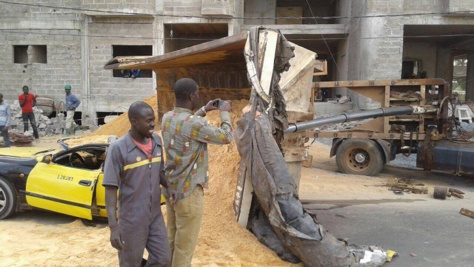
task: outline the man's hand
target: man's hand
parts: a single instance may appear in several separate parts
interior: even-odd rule
[[[124,247],[124,243],[122,242],[118,228],[119,227],[111,227],[110,230],[111,231],[110,238],[110,242],[113,248],[114,247],[116,249],[120,251],[122,251]]]
[[[171,202],[171,205],[175,206],[178,202],[179,200],[177,192],[170,186],[167,188],[170,204]]]
[[[224,101],[220,107],[218,108],[222,111],[225,111],[230,112],[232,109],[230,102],[231,101]]]
[[[221,99],[213,99],[215,100],[210,100],[204,107],[204,108],[206,112],[219,109],[218,107],[214,106],[214,103],[219,101]]]
[[[5,126],[2,130],[2,132],[4,132],[8,131],[9,127],[7,126]]]

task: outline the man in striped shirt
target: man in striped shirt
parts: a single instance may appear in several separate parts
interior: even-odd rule
[[[200,107],[199,88],[195,81],[188,78],[184,78],[177,81],[174,87],[176,102],[175,109],[163,115],[162,124],[162,134],[166,156],[165,173],[171,187],[169,191],[164,193],[166,198],[168,234],[172,256],[172,266],[186,267],[191,266],[192,259],[201,225],[201,221],[203,213],[203,188],[208,188],[208,159],[207,144],[229,144],[233,137],[230,116],[231,106],[228,101],[211,100],[195,113],[192,112]],[[220,109],[221,119],[221,128],[215,127],[209,124],[203,117],[208,111]],[[222,102],[221,106],[213,105]]]

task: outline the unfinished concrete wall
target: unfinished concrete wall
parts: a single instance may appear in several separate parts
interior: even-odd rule
[[[93,114],[97,111],[113,111],[119,107],[129,105],[131,101],[153,93],[154,79],[142,79],[130,80],[112,77],[110,71],[103,70],[103,64],[112,57],[112,45],[153,45],[153,55],[164,54],[165,38],[170,37],[164,24],[220,23],[228,25],[228,35],[239,34],[244,24],[275,24],[274,19],[262,19],[275,17],[278,0],[253,1],[245,0],[230,1],[226,0],[113,0],[109,1],[97,0],[19,0],[12,4],[0,3],[0,65],[5,71],[0,74],[0,89],[7,100],[15,99],[23,84],[28,84],[40,95],[51,95],[58,102],[64,98],[63,84],[70,83],[74,91],[84,101],[79,110]],[[355,1],[341,0],[334,4],[336,15],[346,17],[337,19],[331,23],[345,23],[350,35],[332,46],[337,48],[337,80],[396,79],[400,77],[403,58],[414,54],[422,55],[424,61],[423,68],[427,70],[429,76],[445,78],[449,76],[446,67],[450,60],[450,48],[438,46],[436,52],[431,45],[409,44],[403,49],[404,25],[474,25],[474,16],[451,12],[474,10],[474,2],[470,0],[399,0],[389,1],[361,0]],[[33,63],[44,59],[36,57],[28,64],[28,55],[15,64],[14,45],[28,45],[46,46],[46,63]],[[179,49],[202,41],[190,41],[179,44]],[[439,13],[434,15],[405,15],[410,13]],[[29,49],[40,54],[43,48],[33,47]],[[254,17],[258,21],[250,22],[242,17]],[[131,89],[140,92],[129,98]],[[99,23],[98,18],[106,18],[104,23]],[[372,105],[361,103],[361,107],[366,108]],[[110,97],[111,101],[104,101],[102,97]],[[428,57],[435,52],[437,57]],[[432,64],[438,65],[434,71]],[[285,2],[283,6],[292,5]]]
[[[445,54],[450,52],[433,43],[429,44],[412,43],[408,42],[406,46],[403,45],[404,25],[451,25],[474,24],[474,18],[470,16],[465,16],[458,14],[445,14],[458,9],[474,11],[472,1],[429,0],[415,1],[407,0],[387,1],[366,0],[352,3],[352,17],[350,28],[350,35],[348,39],[348,79],[353,80],[359,79],[363,80],[372,79],[400,79],[402,62],[404,57],[421,57],[423,61],[423,69],[427,70],[429,77],[446,77],[446,70],[439,70],[449,60]],[[373,103],[364,98],[360,98],[357,105],[362,109],[374,107]],[[413,14],[426,13],[437,13],[440,15],[408,15]]]
[[[453,3],[466,9],[474,10],[468,3],[474,3],[470,1],[429,0],[417,1],[406,0],[396,1],[382,1],[368,0],[366,3],[366,13],[358,11],[364,9],[359,2],[353,4],[353,15],[380,15],[375,17],[367,18],[353,19],[351,26],[351,34],[356,34],[355,39],[360,39],[360,44],[356,43],[356,48],[349,48],[356,53],[360,53],[360,57],[356,56],[350,62],[360,62],[362,67],[359,71],[354,71],[348,76],[358,79],[395,79],[400,77],[401,65],[404,56],[403,47],[403,25],[441,25],[474,24],[474,17],[456,16],[448,15],[444,14],[446,2]],[[411,13],[438,13],[441,15],[402,15]],[[434,74],[433,68],[430,66],[430,72]],[[428,68],[428,63],[423,65]],[[365,59],[360,60],[356,58]]]
[[[267,25],[276,23],[275,17],[276,11],[276,0],[269,0],[259,1],[249,0],[245,0],[244,9],[244,18],[245,16],[244,24],[251,25]]]
[[[243,6],[242,1],[222,1],[208,0],[176,1],[164,0],[157,7],[157,13],[164,15],[155,17],[154,25],[155,37],[158,40],[156,52],[159,55],[169,52],[174,51],[212,40],[239,33],[242,23],[241,19],[231,19],[234,17],[243,17]],[[208,24],[222,25],[225,30],[213,31]],[[190,25],[189,27],[178,27],[185,24]]]
[[[64,100],[64,84],[68,83],[72,85],[74,91],[80,98],[82,93],[81,70],[81,43],[80,30],[82,18],[68,10],[34,6],[20,5],[23,3],[75,8],[80,7],[80,1],[68,0],[59,2],[51,0],[38,2],[26,1],[17,1],[13,4],[0,3],[0,67],[2,71],[0,75],[0,92],[4,93],[4,98],[11,103],[22,93],[22,85],[30,86],[30,91],[41,96],[50,96],[58,103]],[[15,46],[23,46],[27,48],[23,51],[17,51],[23,58],[25,51],[27,60],[20,63],[15,63]]]
[[[113,76],[111,71],[103,69],[104,64],[113,57],[112,45],[152,45],[153,55],[163,54],[164,36],[163,23],[221,23],[228,24],[228,35],[239,33],[242,22],[238,20],[226,19],[216,19],[214,15],[231,11],[232,16],[243,16],[243,1],[219,1],[201,0],[187,1],[125,0],[100,1],[94,0],[45,0],[40,2],[31,0],[19,0],[12,4],[0,3],[0,24],[2,31],[0,35],[0,65],[5,71],[0,74],[0,89],[7,101],[15,100],[23,85],[29,85],[35,94],[51,96],[58,102],[64,100],[64,84],[71,84],[74,92],[83,101],[78,111],[83,111],[83,116],[95,117],[96,112],[123,111],[131,102],[154,94],[155,78],[127,79]],[[28,50],[29,45],[46,46],[46,63],[28,63],[28,55],[32,62],[43,61],[38,53],[43,47],[32,47]],[[22,60],[21,52],[18,60],[25,63],[15,63],[14,45],[22,45],[26,52]],[[153,17],[154,14],[170,16],[159,16]],[[194,44],[190,42],[186,46]]]
[[[96,10],[107,11],[112,11],[122,13],[140,13],[153,14],[155,11],[155,6],[156,0],[132,0],[134,1],[126,0],[112,0],[114,1],[106,0],[81,0],[83,9],[89,9],[89,13],[101,14],[101,12],[96,12]]]
[[[96,112],[117,111],[117,109],[126,110],[133,101],[141,100],[154,94],[153,82],[154,78],[139,78],[135,79],[118,77],[113,77],[113,72],[110,70],[105,70],[103,67],[107,61],[113,58],[113,46],[122,45],[148,45],[152,46],[156,44],[153,38],[153,21],[147,18],[137,19],[121,18],[123,19],[101,17],[93,21],[89,26],[89,51],[90,99],[94,104],[95,110],[90,110],[90,112]]]
[[[474,10],[474,1],[470,0],[444,0],[443,2],[442,0],[443,7],[445,12],[459,12],[470,11]]]

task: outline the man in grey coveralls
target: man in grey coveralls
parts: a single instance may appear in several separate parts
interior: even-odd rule
[[[106,207],[110,232],[110,241],[112,246],[118,250],[120,266],[139,266],[143,263],[147,266],[168,266],[170,262],[170,251],[165,224],[161,210],[161,195],[160,182],[164,187],[168,187],[167,180],[160,174],[163,169],[162,148],[161,138],[153,132],[155,124],[155,117],[153,109],[145,102],[137,101],[130,106],[128,114],[132,129],[125,135],[112,143],[108,150],[104,170],[104,180],[102,185],[106,187]],[[149,255],[147,262],[142,259],[145,247]],[[118,205],[118,219],[117,216],[117,201]],[[117,199],[117,189],[119,194]]]

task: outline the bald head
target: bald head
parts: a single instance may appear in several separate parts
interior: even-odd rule
[[[129,109],[128,113],[128,117],[130,121],[133,119],[137,119],[140,117],[144,116],[145,112],[150,110],[153,111],[152,107],[146,103],[142,101],[137,101],[133,103],[132,103]]]

